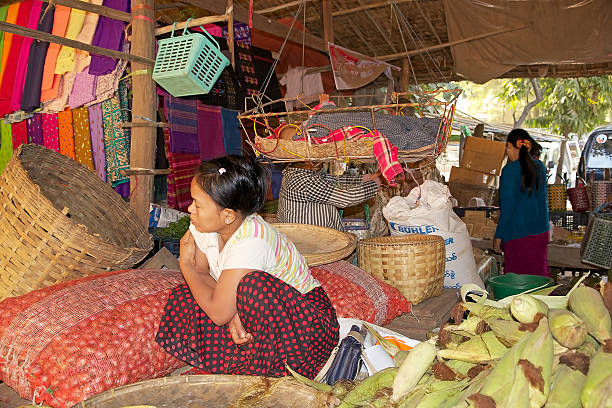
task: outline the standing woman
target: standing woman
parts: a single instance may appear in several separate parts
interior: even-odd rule
[[[509,162],[503,168],[500,181],[500,216],[494,240],[494,248],[497,252],[503,249],[506,273],[528,274],[549,276],[547,261],[547,247],[549,240],[549,218],[547,200],[546,170],[542,162],[534,158],[531,153],[533,146],[530,135],[523,129],[513,129],[507,137],[506,150]]]
[[[307,377],[313,378],[329,357],[338,340],[338,324],[335,311],[321,285],[311,274],[305,260],[292,243],[257,214],[265,201],[267,180],[264,168],[253,157],[227,156],[202,163],[191,184],[192,203],[189,207],[191,225],[180,243],[180,268],[187,284],[180,285],[171,292],[155,339],[167,352],[196,368],[213,373],[279,376],[286,375],[286,364]]]

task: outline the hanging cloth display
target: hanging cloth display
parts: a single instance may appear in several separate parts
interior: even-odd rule
[[[48,42],[40,41],[32,41],[30,48],[25,83],[21,103],[21,109],[27,112],[30,112],[40,107],[41,88],[44,65],[49,44]],[[36,29],[41,32],[50,33],[52,29],[54,18],[54,6],[49,7],[48,3],[43,3],[41,10],[41,19]]]
[[[7,57],[10,63],[6,65],[0,88],[0,118],[12,112],[11,105],[11,100],[15,86],[15,82],[17,71],[17,63],[24,37],[15,34],[12,39],[11,46]],[[30,16],[30,12],[32,8],[33,2],[32,0],[24,0],[21,4],[17,18],[16,24],[23,27],[27,25]]]
[[[125,22],[109,18],[104,16],[100,16],[93,40],[92,45],[119,51],[122,47]],[[115,68],[117,64],[117,60],[109,57],[97,55],[92,55],[89,70],[90,75],[103,75],[111,73]],[[130,11],[130,2],[127,0],[105,0],[103,4],[106,7],[129,13]]]
[[[68,109],[58,113],[58,129],[60,149],[60,153],[64,155],[73,159],[76,159],[75,153],[74,136],[74,131],[72,121],[72,111]]]
[[[0,8],[0,21],[6,21],[6,19],[8,11],[9,6],[3,6],[1,7]],[[0,67],[1,65],[2,58],[3,52],[4,32],[5,31],[0,31]]]
[[[77,108],[93,101],[96,99],[95,90],[98,77],[90,74],[85,70],[76,74],[74,83],[68,100],[68,104],[71,109]]]
[[[27,125],[28,129],[28,143],[33,143],[41,146],[45,145],[44,144],[42,125],[42,114],[36,112],[32,117],[26,120]]]
[[[164,110],[169,127],[170,137],[170,151],[174,153],[200,154],[200,147],[198,143],[198,116],[197,101],[181,98],[177,98],[167,94],[164,99]]]
[[[3,33],[3,56],[2,61],[0,67],[0,84],[2,81],[4,76],[4,72],[7,64],[8,63],[9,51],[11,47],[14,34],[10,33]],[[21,3],[15,3],[8,6],[6,18],[5,20],[7,23],[14,24],[16,23]]]
[[[75,67],[75,49],[66,45],[62,45],[57,57],[54,73],[60,75],[73,71]],[[65,38],[73,40],[77,37],[80,32],[83,25],[86,14],[85,11],[74,8],[72,8],[69,18],[68,24],[66,29]]]
[[[122,93],[119,89],[114,96],[106,101],[102,102],[103,125],[104,131],[104,141],[106,161],[106,168],[107,178],[113,187],[120,184],[128,181],[130,177],[121,174],[121,170],[125,170],[129,168],[130,139],[130,131],[121,127],[124,120],[122,113],[120,102],[120,94]]]
[[[231,154],[242,155],[242,141],[240,127],[238,119],[237,120],[238,111],[222,108],[221,113],[223,132],[223,138],[225,153],[229,155]]]
[[[12,139],[13,151],[17,149],[21,144],[28,144],[27,127],[27,120],[22,121],[11,124],[12,135]]]
[[[216,106],[208,106],[198,102],[197,109],[197,125],[198,139],[200,148],[199,151],[200,159],[204,161],[225,155],[225,149],[223,141],[223,129],[221,115],[221,108]]]
[[[50,43],[45,60],[45,64],[43,70],[43,77],[40,92],[40,101],[43,102],[49,101],[56,98],[59,86],[61,75],[55,75],[55,65],[57,61],[57,56],[61,50],[61,45],[54,43]],[[50,32],[54,35],[57,35],[63,37],[68,27],[68,21],[70,17],[70,7],[57,5],[55,8],[55,14],[53,17],[53,28]]]
[[[72,110],[72,114],[74,133],[75,156],[77,161],[92,170],[94,170],[90,132],[88,108],[83,107]]]
[[[12,142],[12,136],[11,125],[0,121],[0,174],[4,169],[4,168],[10,159],[13,153]]]
[[[58,118],[57,114],[43,114],[42,117],[43,143],[46,148],[54,150],[59,153],[59,145],[58,122]]]
[[[95,170],[102,181],[106,182],[106,163],[104,147],[103,117],[101,103],[96,104],[88,107],[89,121],[91,141],[92,153]]]

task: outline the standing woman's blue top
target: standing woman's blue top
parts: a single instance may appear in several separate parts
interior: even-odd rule
[[[532,159],[536,165],[539,188],[534,184],[530,195],[526,190],[521,192],[521,166],[519,160],[506,164],[502,171],[500,182],[500,216],[494,238],[499,238],[504,242],[532,235],[536,235],[549,231],[549,217],[547,201],[547,191],[546,170],[542,162],[536,159]]]

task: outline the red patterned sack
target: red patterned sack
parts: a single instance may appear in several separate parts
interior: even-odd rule
[[[312,275],[319,281],[326,292],[336,310],[338,317],[356,318],[382,326],[404,313],[409,313],[411,309],[411,304],[397,289],[370,275],[365,271],[345,261],[339,261],[332,263],[310,268]]]
[[[93,395],[119,386],[166,375],[185,364],[165,352],[154,340],[162,313],[170,290],[184,281],[180,272],[165,270],[130,270],[116,271],[66,282],[34,291],[22,296],[4,299],[0,305],[0,379],[19,393],[20,397],[57,408],[69,407]]]

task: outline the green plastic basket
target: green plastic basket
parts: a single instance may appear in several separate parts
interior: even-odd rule
[[[591,265],[608,270],[612,268],[612,213],[599,213],[611,203],[605,203],[594,211],[581,245],[581,254],[582,262],[586,264]]]
[[[506,274],[492,277],[487,281],[493,292],[495,299],[499,300],[509,296],[521,293],[528,290],[540,287],[543,288],[551,286],[554,282],[552,278],[544,276],[536,275],[520,274],[508,273]]]
[[[187,33],[187,26],[189,19],[181,36],[174,36],[174,23],[172,33],[170,38],[163,39],[158,42],[158,50],[152,77],[154,81],[175,97],[209,93],[224,69],[230,62],[222,53],[216,41],[204,29],[203,32],[210,38],[198,33]]]

